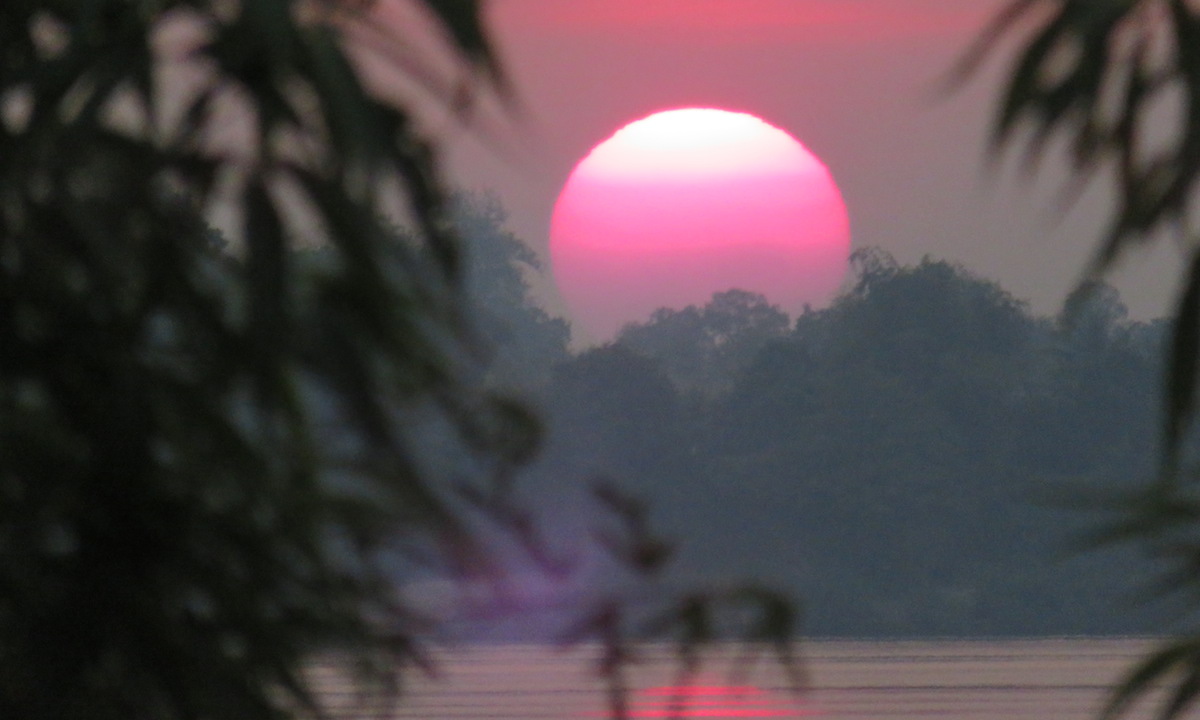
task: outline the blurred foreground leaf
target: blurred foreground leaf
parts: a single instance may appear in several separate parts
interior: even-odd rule
[[[491,396],[475,382],[475,347],[464,327],[459,252],[430,144],[415,132],[411,109],[373,96],[346,41],[355,27],[370,23],[393,47],[408,47],[407,27],[387,27],[370,3],[333,0],[16,2],[0,7],[0,717],[62,719],[281,718],[318,710],[302,678],[303,663],[317,652],[350,651],[375,699],[391,694],[397,663],[426,664],[415,638],[424,625],[396,596],[387,563],[414,536],[473,540],[421,463],[412,419],[433,413],[448,420],[465,451],[508,465],[529,457],[537,429],[518,405]],[[448,39],[442,50],[470,77],[503,77],[482,30],[478,2],[422,0]],[[401,244],[382,217],[409,213],[420,232]],[[295,254],[301,243],[323,248],[319,263]],[[228,242],[209,222],[223,216]]]
[[[1115,196],[1113,216],[1085,276],[1085,285],[1110,270],[1131,250],[1173,235],[1185,249],[1164,386],[1162,465],[1158,480],[1117,508],[1119,519],[1093,539],[1100,541],[1136,539],[1173,562],[1177,569],[1159,590],[1196,596],[1200,565],[1200,523],[1189,460],[1194,456],[1197,376],[1200,371],[1200,252],[1193,220],[1197,180],[1200,176],[1200,9],[1186,0],[1019,0],[1008,4],[968,53],[960,70],[969,74],[1008,40],[1020,38],[993,128],[996,148],[1022,143],[1031,162],[1051,154],[1050,140],[1059,139],[1080,183],[1103,176]],[[1115,691],[1104,717],[1123,716],[1137,698],[1169,687],[1157,716],[1166,719],[1182,717],[1200,692],[1200,655],[1194,638],[1166,644],[1135,669]],[[1163,117],[1174,117],[1174,125],[1163,124]]]

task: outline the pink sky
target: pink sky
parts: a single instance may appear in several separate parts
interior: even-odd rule
[[[1075,281],[1108,214],[1105,192],[1092,192],[1064,217],[1057,212],[1056,191],[1063,176],[1061,159],[1051,159],[1037,182],[1004,166],[989,171],[984,150],[1004,63],[995,62],[966,89],[950,95],[938,92],[940,82],[1002,0],[491,0],[487,17],[518,94],[520,114],[502,112],[494,102],[481,105],[474,129],[446,122],[437,127],[448,141],[452,182],[496,192],[511,212],[511,228],[542,254],[547,250],[549,222],[557,194],[576,163],[617,128],[656,111],[680,106],[708,106],[753,113],[796,136],[828,165],[849,206],[853,247],[880,246],[909,263],[927,254],[959,261],[1047,312],[1055,311]],[[1137,315],[1159,314],[1172,290],[1158,279],[1167,273],[1168,252],[1118,276],[1118,286]],[[543,289],[550,310],[562,310],[550,283]]]
[[[660,40],[674,36],[694,42],[701,38],[708,42],[738,42],[751,41],[765,34],[786,39],[795,31],[816,29],[856,38],[943,32],[976,27],[982,5],[968,0],[952,3],[941,0],[928,0],[905,3],[894,0],[687,0],[640,0],[634,3],[615,0],[493,0],[494,17],[500,22],[511,21],[522,27],[543,32],[616,35],[653,34]]]

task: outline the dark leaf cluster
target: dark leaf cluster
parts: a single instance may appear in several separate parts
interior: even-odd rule
[[[413,640],[422,623],[397,598],[383,559],[411,535],[450,538],[441,547],[470,545],[469,533],[421,465],[410,418],[423,412],[445,418],[464,449],[502,466],[527,458],[537,430],[524,406],[486,392],[472,379],[473,349],[464,322],[460,250],[430,145],[416,133],[409,109],[373,95],[345,42],[364,28],[380,33],[370,3],[329,0],[189,0],[42,2],[0,3],[0,716],[15,718],[271,718],[318,710],[304,683],[303,666],[316,652],[350,650],[379,689],[392,688],[395,664],[420,658]],[[473,0],[422,1],[465,77],[501,78]],[[384,215],[409,212],[418,230],[408,243],[396,243]],[[402,27],[383,38],[402,57],[408,52]],[[234,219],[219,234],[207,223],[213,213]],[[318,256],[291,252],[302,241],[322,247]]]
[[[1030,161],[1043,156],[1047,141],[1058,135],[1067,141],[1074,170],[1082,183],[1102,173],[1110,173],[1117,201],[1111,223],[1088,274],[1089,279],[1108,271],[1128,248],[1151,242],[1165,230],[1179,232],[1190,253],[1169,362],[1165,428],[1165,475],[1173,472],[1194,411],[1200,342],[1200,258],[1189,219],[1200,174],[1200,14],[1187,0],[1021,0],[1007,6],[969,52],[961,68],[968,74],[1004,41],[1028,25],[994,124],[994,142],[997,147],[1017,142],[1018,130],[1027,129],[1031,135],[1026,147]]]
[[[1065,139],[1076,176],[1083,183],[1104,172],[1116,198],[1114,214],[1090,269],[1089,278],[1104,273],[1130,248],[1147,244],[1173,231],[1186,251],[1166,368],[1162,465],[1159,480],[1144,491],[1145,496],[1128,503],[1117,536],[1148,540],[1156,547],[1179,531],[1178,515],[1161,513],[1164,508],[1179,508],[1191,491],[1182,485],[1195,474],[1187,462],[1194,451],[1197,380],[1200,375],[1200,247],[1192,220],[1200,167],[1200,10],[1189,0],[1019,0],[1009,3],[967,56],[963,66],[968,72],[994,51],[999,43],[1017,35],[1020,39],[1007,90],[1000,100],[994,135],[996,146],[1014,144],[1023,127],[1032,133],[1027,148],[1031,160],[1044,155],[1047,140],[1057,137]],[[1163,718],[1180,717],[1191,705],[1200,687],[1200,661],[1186,643],[1164,649],[1130,677],[1118,692],[1108,713],[1117,714],[1154,684],[1171,676],[1174,696],[1160,711]],[[1195,572],[1178,575],[1173,587],[1190,593],[1195,590]],[[1195,517],[1188,517],[1182,526],[1194,526]]]

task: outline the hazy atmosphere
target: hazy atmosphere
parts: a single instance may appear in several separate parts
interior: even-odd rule
[[[518,114],[503,114],[492,104],[479,111],[470,129],[445,120],[440,134],[449,140],[452,182],[498,193],[509,210],[513,231],[545,254],[552,206],[572,167],[595,145],[623,125],[657,110],[694,105],[748,111],[792,133],[826,162],[847,200],[855,247],[880,246],[907,263],[928,255],[956,261],[998,282],[1040,311],[1055,312],[1078,279],[1112,202],[1102,188],[1085,195],[1064,215],[1061,211],[1066,179],[1063,157],[1046,154],[1036,175],[1020,173],[1016,156],[991,168],[986,161],[991,121],[1007,67],[1000,54],[962,88],[946,90],[946,81],[967,48],[1003,3],[981,0],[495,0],[486,9],[518,97]],[[1173,297],[1175,252],[1165,246],[1146,257],[1135,256],[1113,277],[1132,313],[1144,319],[1162,314]],[[552,310],[563,312],[551,284],[542,295]]]
[[[1200,9],[1185,0],[97,0],[0,3],[0,718],[26,720],[357,720],[364,717],[542,720],[758,717],[1179,720],[1200,700],[1200,443],[1200,214]]]
[[[592,553],[575,529],[591,522],[587,487],[599,477],[642,499],[680,553],[672,587],[749,576],[783,588],[806,604],[809,631],[819,635],[908,637],[1151,633],[1170,625],[1171,608],[1133,601],[1157,571],[1129,547],[1079,554],[1072,545],[1105,514],[1080,510],[1143,481],[1154,473],[1166,313],[1175,299],[1179,255],[1168,245],[1149,255],[1133,252],[1092,298],[1075,326],[1062,312],[1112,214],[1112,193],[1102,185],[1070,198],[1066,155],[1054,144],[1027,167],[1018,152],[989,156],[993,118],[1010,68],[1004,52],[957,85],[956,66],[1001,4],[922,1],[673,0],[613,1],[497,0],[486,8],[516,96],[510,107],[485,98],[465,122],[433,120],[448,148],[450,182],[468,190],[466,236],[487,269],[513,265],[493,253],[499,236],[536,253],[517,262],[529,287],[480,272],[485,308],[510,320],[499,334],[501,367],[531,394],[548,427],[545,450],[523,475],[530,500],[571,552]],[[730,293],[678,304],[621,331],[596,335],[565,303],[554,281],[579,282],[554,264],[548,247],[556,201],[575,165],[620,128],[651,113],[682,107],[722,108],[756,115],[800,140],[828,168],[848,211],[852,257],[840,289],[801,314],[754,293]],[[518,562],[524,603],[563,610],[612,578],[584,561],[584,572],[558,581]],[[546,632],[541,613],[533,629],[516,615],[481,633],[507,638]],[[633,201],[604,198],[594,212],[636,217]],[[627,289],[613,286],[609,303],[627,303]],[[615,254],[626,267],[647,262]],[[496,298],[524,298],[505,307]]]

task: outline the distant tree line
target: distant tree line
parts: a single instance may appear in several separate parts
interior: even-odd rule
[[[853,285],[827,308],[807,311],[794,321],[757,295],[737,290],[716,294],[706,306],[658,311],[648,322],[627,326],[611,344],[571,354],[563,343],[544,355],[524,351],[520,378],[547,420],[546,449],[523,478],[557,545],[585,554],[596,541],[574,530],[589,511],[580,480],[602,476],[644,497],[660,527],[679,541],[676,579],[712,583],[745,574],[768,581],[804,600],[810,634],[856,636],[979,636],[1152,633],[1169,626],[1170,605],[1134,602],[1159,570],[1128,546],[1078,553],[1078,542],[1107,517],[1110,500],[1154,474],[1157,458],[1156,411],[1166,322],[1130,320],[1115,290],[1098,282],[1082,290],[1060,317],[1041,317],[996,284],[952,263],[929,258],[908,267],[873,248],[855,253]],[[550,321],[527,303],[503,312],[530,330]],[[613,579],[599,570],[572,588],[585,595]],[[520,347],[524,335],[515,331],[500,346]],[[525,347],[550,347],[536,331]]]

